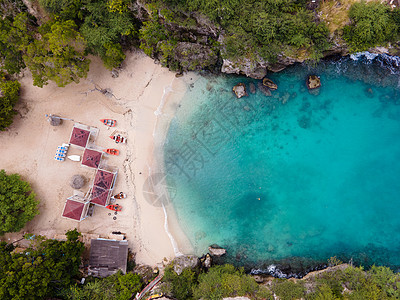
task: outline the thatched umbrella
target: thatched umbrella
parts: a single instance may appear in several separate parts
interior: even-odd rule
[[[70,182],[70,186],[75,189],[79,189],[83,187],[85,184],[85,178],[80,175],[75,175],[71,178]]]
[[[61,124],[62,123],[62,119],[59,116],[55,115],[47,115],[47,114],[44,116],[48,117],[48,120],[52,126],[57,126]]]

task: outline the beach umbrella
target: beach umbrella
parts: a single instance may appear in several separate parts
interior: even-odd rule
[[[54,115],[47,115],[47,114],[44,116],[48,117],[48,120],[52,126],[57,126],[61,124],[62,123],[62,119],[58,116]]]
[[[83,176],[79,175],[73,175],[70,181],[70,186],[75,189],[79,189],[83,187],[85,183],[85,178]]]

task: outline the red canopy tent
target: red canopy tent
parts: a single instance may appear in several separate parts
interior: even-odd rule
[[[104,189],[100,187],[96,186],[95,185],[92,189],[92,194],[90,200],[90,202],[101,206],[107,206],[109,201],[110,191],[109,189]]]
[[[77,196],[74,196],[67,198],[62,215],[63,217],[71,219],[78,221],[85,219],[87,215],[88,209],[90,203],[81,198]]]
[[[81,164],[92,168],[98,168],[102,157],[102,152],[86,148],[83,154],[82,160]]]
[[[91,131],[80,128],[74,126],[71,135],[70,140],[70,144],[78,146],[84,148],[86,147],[89,139],[90,133],[90,132]]]
[[[112,172],[100,169],[98,169],[95,176],[91,193],[90,202],[102,206],[107,206],[109,203],[112,190],[113,190],[116,177],[116,172]]]

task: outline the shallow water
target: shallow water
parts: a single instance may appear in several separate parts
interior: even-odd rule
[[[319,263],[335,255],[342,259],[365,265],[382,264],[394,267],[400,266],[400,219],[398,215],[400,207],[400,92],[397,87],[399,75],[391,75],[389,69],[380,67],[378,63],[354,62],[348,59],[312,66],[297,66],[269,77],[280,86],[269,98],[259,91],[244,98],[236,99],[231,90],[236,83],[245,82],[248,87],[251,80],[235,76],[203,77],[192,84],[172,121],[164,147],[165,167],[169,182],[177,186],[171,199],[180,224],[198,255],[206,253],[208,245],[215,244],[228,248],[230,261],[259,268],[274,262],[294,258]],[[313,73],[319,75],[323,84],[318,95],[311,94],[305,86],[305,77]]]

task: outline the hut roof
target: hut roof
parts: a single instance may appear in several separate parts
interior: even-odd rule
[[[126,274],[128,251],[128,244],[127,240],[121,241],[102,239],[92,239],[91,242],[90,252],[89,265],[88,271],[89,275],[100,277],[105,277],[113,274],[120,270]]]
[[[90,132],[91,131],[80,128],[74,126],[72,132],[70,140],[70,144],[72,144],[81,147],[86,147],[87,144],[89,139],[90,133]]]
[[[108,189],[104,189],[100,187],[96,186],[93,186],[91,200],[90,198],[90,202],[101,206],[106,206],[108,203],[110,190]]]
[[[102,155],[102,152],[90,149],[85,149],[85,151],[84,151],[81,164],[92,168],[98,168],[99,166]]]
[[[64,217],[79,221],[83,220],[82,219],[82,214],[84,210],[84,208],[86,204],[81,202],[70,199],[67,199],[64,208],[62,215]]]
[[[99,169],[98,168],[94,181],[94,185],[100,187],[104,189],[109,189],[112,187],[115,174],[114,173]]]

